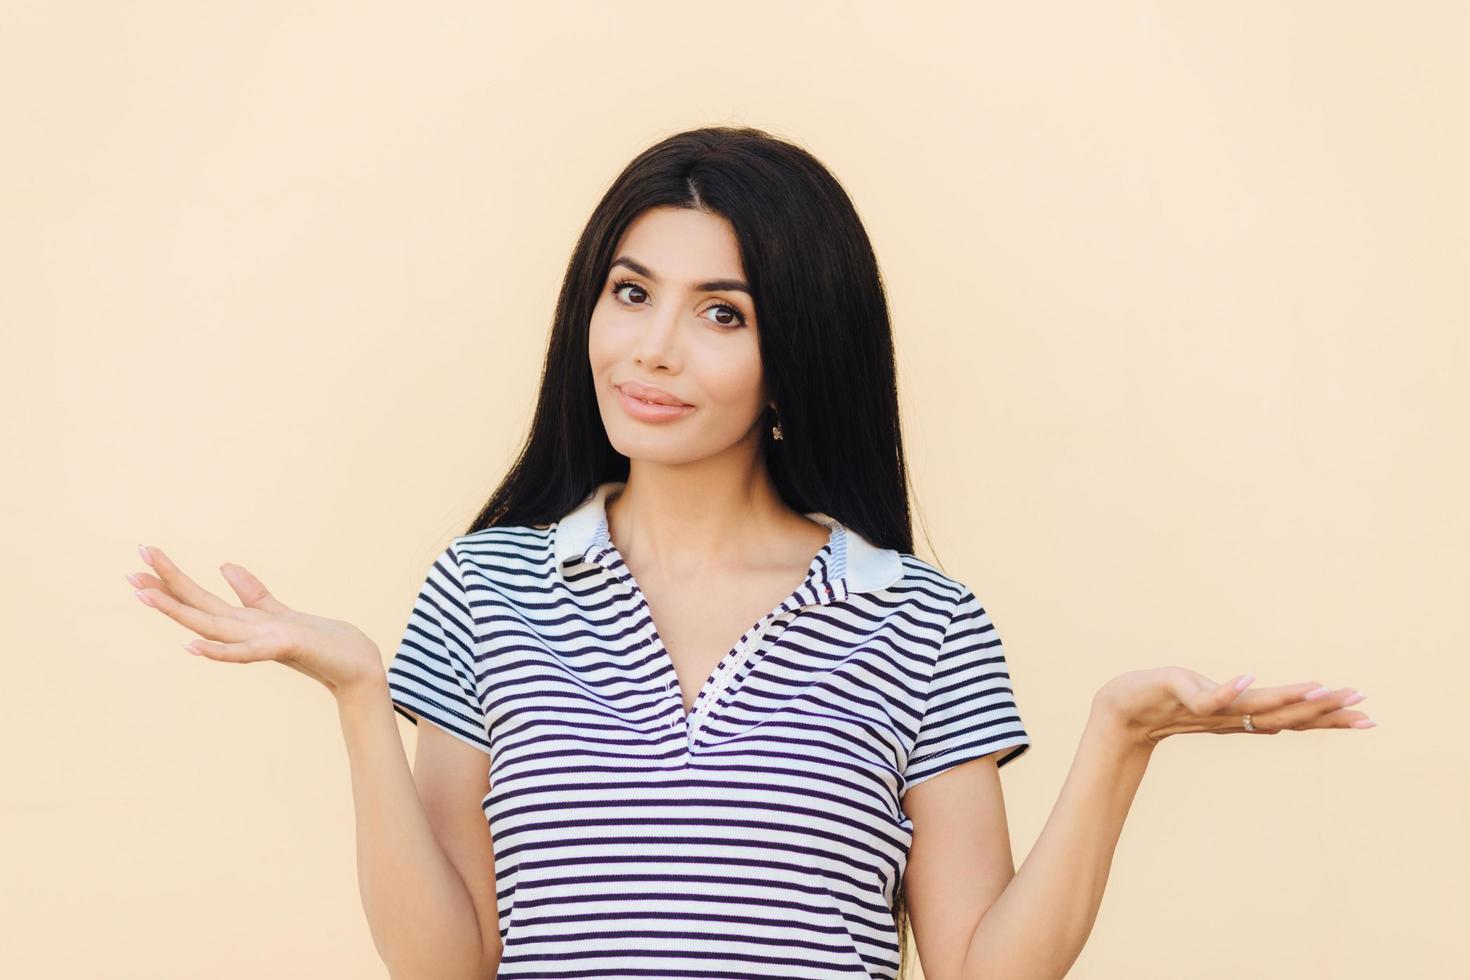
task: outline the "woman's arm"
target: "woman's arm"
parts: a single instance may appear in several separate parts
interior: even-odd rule
[[[439,843],[423,805],[399,734],[385,676],[337,694],[340,722],[347,746],[355,811],[359,886],[373,941],[394,980],[425,978],[492,978],[498,966],[486,950],[499,947],[498,935],[490,942],[482,941],[480,917],[464,880]]]
[[[1190,733],[1244,733],[1272,735],[1284,730],[1368,728],[1374,723],[1361,712],[1346,709],[1363,698],[1350,687],[1333,691],[1312,681],[1250,690],[1255,675],[1245,674],[1223,684],[1188,668],[1174,666],[1126,672],[1110,680],[1093,698],[1091,711],[1073,766],[1040,837],[1021,868],[981,916],[966,947],[959,976],[964,980],[1001,976],[1009,978],[1062,978],[1081,950],[1093,926],[1122,827],[1155,745],[1168,736]]]
[[[961,980],[978,980],[1064,977],[1085,945],[1100,906],[1116,845],[1132,802],[1147,767],[1155,743],[1129,730],[1095,699],[1069,774],[1038,840],[1010,882],[986,910],[971,935],[960,974]]]
[[[203,637],[186,645],[191,652],[217,661],[239,663],[274,660],[321,683],[335,697],[348,752],[356,818],[360,888],[374,941],[393,978],[493,978],[501,957],[493,883],[475,880],[483,913],[477,914],[476,899],[449,854],[466,864],[493,862],[493,848],[473,806],[488,785],[488,754],[467,746],[434,756],[429,803],[424,803],[400,739],[380,650],[365,633],[348,623],[295,610],[276,598],[257,577],[239,565],[227,562],[219,568],[242,601],[240,608],[227,603],[186,576],[161,549],[139,545],[140,555],[157,576],[136,572],[127,576],[141,601]],[[452,842],[448,852],[436,835],[430,812],[449,812],[439,820]],[[474,835],[457,836],[464,811],[475,813]],[[447,734],[443,743],[462,744]]]

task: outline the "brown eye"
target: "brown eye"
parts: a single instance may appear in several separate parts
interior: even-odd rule
[[[723,326],[733,327],[745,325],[746,321],[743,315],[739,309],[729,304],[721,303],[717,303],[708,308],[705,312],[720,311],[727,311],[734,320],[719,320],[711,321]]]
[[[613,284],[611,291],[615,296],[626,288],[630,288],[646,295],[646,291],[635,282],[627,280],[619,280]],[[641,304],[642,300],[633,300],[635,306]]]
[[[722,311],[728,314],[728,318],[713,320],[717,325],[728,327],[746,326],[746,320],[743,313],[736,307],[727,303],[715,303],[703,312]],[[622,302],[634,305],[642,305],[644,299],[631,297],[625,301],[619,294],[625,289],[633,291],[645,298],[648,292],[640,285],[632,280],[621,279],[613,282],[610,292]]]

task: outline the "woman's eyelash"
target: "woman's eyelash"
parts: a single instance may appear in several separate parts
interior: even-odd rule
[[[724,326],[746,325],[746,321],[742,312],[736,307],[727,303],[716,303],[707,309],[726,309],[736,317],[737,324],[718,324]],[[640,289],[644,288],[635,281],[623,279],[614,281],[611,287],[611,291],[615,296],[624,288],[631,286]]]

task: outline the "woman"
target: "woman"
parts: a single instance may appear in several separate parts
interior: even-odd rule
[[[288,609],[243,567],[221,566],[243,605],[236,608],[195,585],[156,548],[142,553],[159,577],[134,575],[140,598],[207,639],[188,646],[222,662],[279,661],[320,681],[334,693],[350,753],[364,903],[377,948],[395,977],[897,977],[910,921],[928,978],[1063,976],[1090,933],[1121,826],[1155,745],[1171,733],[1362,727],[1353,692],[1302,684],[1248,691],[1250,675],[1222,684],[1179,666],[1127,673],[1101,687],[1056,808],[1019,874],[1013,866],[998,770],[1030,747],[992,620],[969,588],[913,554],[889,319],[875,256],[852,204],[833,176],[805,151],[753,129],[710,128],[674,135],[635,158],[601,200],[574,252],[560,295],[532,429],[518,461],[471,526],[432,563],[391,666],[355,627]],[[421,724],[412,771],[399,742],[393,711]]]

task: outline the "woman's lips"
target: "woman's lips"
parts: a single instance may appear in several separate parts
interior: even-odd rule
[[[652,422],[670,421],[681,417],[692,411],[694,406],[674,406],[646,402],[628,394],[619,388],[619,398],[625,411],[631,416],[641,421]]]

